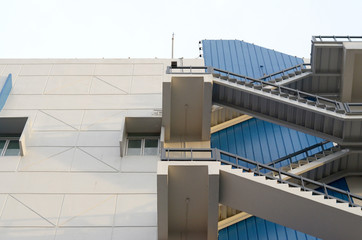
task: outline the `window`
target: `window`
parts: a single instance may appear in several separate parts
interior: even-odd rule
[[[126,154],[130,156],[139,155],[158,155],[159,153],[159,133],[157,134],[139,134],[141,133],[134,134],[130,133],[128,134],[127,143],[127,150]]]
[[[20,151],[19,138],[17,137],[0,137],[0,156],[18,156],[20,155]]]

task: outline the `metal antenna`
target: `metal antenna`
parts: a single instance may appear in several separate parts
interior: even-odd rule
[[[172,35],[172,52],[171,59],[175,58],[174,57],[174,32]]]

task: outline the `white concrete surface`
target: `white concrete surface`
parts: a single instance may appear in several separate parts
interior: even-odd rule
[[[162,83],[165,78],[166,67],[172,61],[165,59],[0,59],[0,77],[13,73],[13,88],[4,108],[0,113],[0,117],[21,117],[28,116],[30,121],[30,133],[26,143],[27,153],[21,157],[0,157],[0,240],[32,239],[37,240],[106,239],[157,239],[157,226],[156,175],[158,156],[127,157],[120,157],[120,140],[125,117],[160,117],[158,113],[162,106]],[[184,65],[203,65],[203,59],[183,59]]]

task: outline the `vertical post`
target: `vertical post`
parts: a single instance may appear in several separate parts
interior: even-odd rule
[[[350,204],[350,206],[353,206],[352,197],[351,199],[350,192],[347,191],[348,199],[348,200]]]
[[[329,197],[326,185],[327,184],[323,183],[324,191],[327,198],[329,199]]]

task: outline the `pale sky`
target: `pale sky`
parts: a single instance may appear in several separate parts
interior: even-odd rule
[[[197,58],[199,53],[198,46],[198,41],[204,39],[237,39],[252,43],[300,57],[310,57],[311,35],[362,35],[362,0],[307,0],[303,1],[287,0],[210,0],[206,1],[188,0],[169,1],[165,0],[135,0],[131,1],[111,0],[0,0],[1,5],[0,18],[0,58],[155,58],[171,58],[171,35],[175,32],[175,57]]]

